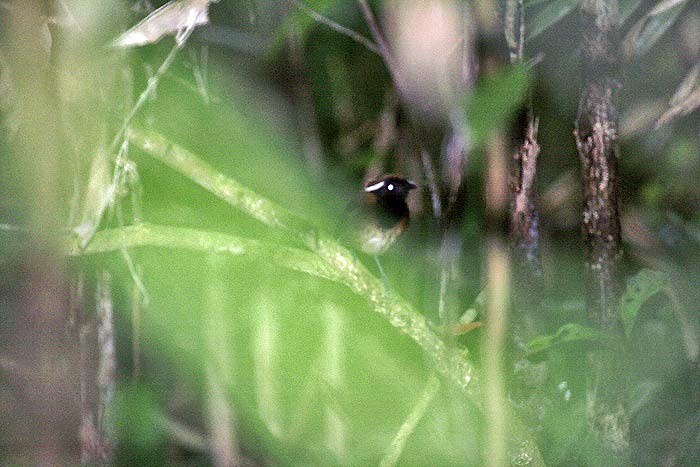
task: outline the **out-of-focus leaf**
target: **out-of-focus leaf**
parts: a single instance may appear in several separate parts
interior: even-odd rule
[[[633,14],[640,5],[642,0],[619,0],[620,24],[624,24],[627,19]]]
[[[700,76],[700,62],[698,62],[690,71],[686,76],[675,93],[670,101],[671,105],[678,105],[689,96],[693,89],[695,89],[697,83]]]
[[[645,302],[654,295],[671,286],[670,278],[667,273],[644,269],[628,280],[626,289],[620,301],[620,314],[624,327],[626,336],[629,336],[637,319],[640,309]]]
[[[486,78],[479,83],[473,93],[469,96],[466,107],[467,117],[470,127],[473,147],[478,147],[483,144],[491,132],[505,124],[507,120],[519,107],[525,98],[529,83],[529,67],[522,65],[507,68],[495,75]]]
[[[117,432],[121,441],[126,444],[136,445],[144,449],[150,449],[165,439],[165,434],[158,421],[160,414],[160,409],[157,401],[149,391],[138,388],[128,388],[119,392],[115,403],[116,425]]]
[[[474,300],[468,309],[463,313],[458,322],[457,325],[467,325],[474,322],[476,318],[483,310],[486,302],[487,292],[486,287],[479,292],[479,293]]]
[[[527,347],[529,358],[536,358],[541,357],[542,353],[551,349],[552,347],[568,343],[584,341],[593,341],[599,343],[615,343],[615,337],[587,326],[575,323],[567,323],[559,328],[555,334],[539,336],[528,342]]]
[[[532,19],[527,26],[527,31],[526,36],[527,40],[533,39],[568,15],[577,7],[579,0],[553,0],[534,15]]]
[[[270,53],[276,52],[282,43],[285,36],[292,30],[303,37],[307,32],[317,21],[301,8],[299,8],[293,0],[289,3],[292,7],[288,15],[279,27],[275,38],[272,42]],[[325,15],[338,0],[299,0],[299,3],[311,10],[321,15]]]
[[[656,129],[668,123],[677,117],[686,115],[700,107],[700,87],[698,87],[698,83],[700,76],[700,62],[698,62],[689,72],[681,83],[669,102],[669,109],[656,121]]]
[[[538,354],[547,350],[553,346],[555,338],[553,335],[541,335],[543,336],[538,336],[528,342],[527,347],[529,354]]]
[[[655,124],[663,113],[663,108],[667,105],[666,99],[652,98],[645,99],[641,98],[635,103],[630,105],[629,107],[620,118],[620,135],[625,138],[646,134]]]
[[[110,162],[107,154],[100,150],[94,157],[91,163],[89,179],[85,194],[81,220],[79,225],[74,228],[74,232],[78,235],[80,239],[81,247],[85,247],[96,231],[99,226],[106,208],[114,201],[116,187],[112,185],[110,177]]]
[[[219,0],[173,0],[154,11],[136,25],[117,38],[113,43],[113,47],[124,48],[137,47],[157,42],[166,35],[174,34],[177,42],[181,45],[184,31],[190,30],[199,25],[207,24],[209,20],[208,15],[208,4]]]
[[[639,20],[630,30],[624,40],[623,47],[625,55],[628,59],[635,56],[639,56],[647,52],[656,42],[675,22],[683,8],[689,2],[686,0],[662,0]]]
[[[542,4],[547,2],[550,0],[525,0],[524,2],[524,6],[527,8]]]

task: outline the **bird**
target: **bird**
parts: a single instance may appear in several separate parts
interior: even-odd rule
[[[399,175],[389,174],[371,179],[364,184],[363,190],[357,206],[352,208],[349,215],[355,218],[348,221],[356,224],[353,242],[365,253],[373,256],[386,287],[388,291],[388,281],[377,256],[384,254],[407,228],[410,220],[410,212],[406,199],[410,192],[418,187],[415,183]]]
[[[362,251],[373,256],[378,256],[386,252],[394,243],[401,233],[405,231],[409,224],[410,218],[410,212],[406,199],[410,191],[418,187],[415,183],[397,175],[386,175],[367,181],[364,185],[360,209],[359,244]]]

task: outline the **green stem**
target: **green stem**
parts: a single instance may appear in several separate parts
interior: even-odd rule
[[[428,406],[437,393],[440,387],[440,383],[438,377],[432,373],[421,396],[404,422],[397,433],[388,449],[387,453],[380,463],[380,467],[392,467],[396,465],[405,446],[409,436],[414,432],[416,427],[424,415]]]

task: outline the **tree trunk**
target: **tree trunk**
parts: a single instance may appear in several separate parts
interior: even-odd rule
[[[618,79],[619,54],[618,49],[619,22],[617,8],[617,0],[583,0],[581,6],[581,17],[583,32],[582,52],[584,64],[584,81],[575,131],[576,142],[582,165],[584,204],[583,209],[583,232],[587,250],[587,307],[591,321],[603,329],[615,329],[620,325],[617,313],[618,293],[616,267],[620,251],[620,226],[618,212],[618,113],[616,104],[620,83]]]
[[[582,94],[574,133],[582,166],[583,186],[583,234],[586,244],[586,297],[589,320],[602,331],[621,332],[618,309],[619,298],[617,268],[620,252],[620,224],[618,212],[618,112],[616,107],[620,84],[618,77],[619,59],[619,20],[617,0],[583,0],[581,4],[582,50],[584,69]],[[597,436],[611,465],[626,465],[629,461],[629,417],[625,403],[625,391],[624,360],[616,355],[611,355],[608,350],[595,348],[590,353],[590,370],[587,392],[587,416],[591,429]]]

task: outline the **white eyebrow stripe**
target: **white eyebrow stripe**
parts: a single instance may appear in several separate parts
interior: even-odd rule
[[[365,188],[364,191],[367,192],[372,192],[377,190],[381,188],[385,185],[385,181],[381,181]]]

